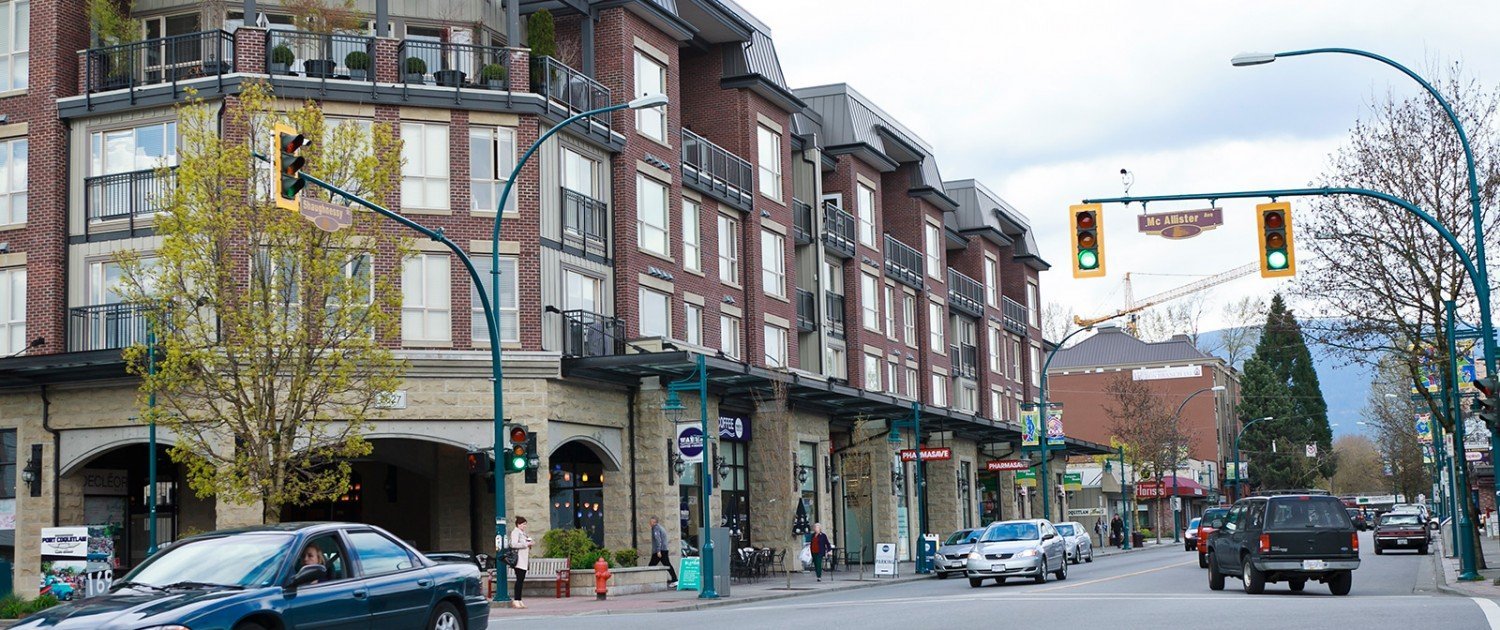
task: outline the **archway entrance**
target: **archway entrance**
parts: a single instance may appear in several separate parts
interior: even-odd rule
[[[115,566],[121,570],[131,568],[143,561],[152,545],[149,537],[150,491],[149,471],[151,452],[147,443],[120,446],[93,457],[66,474],[69,479],[81,481],[82,511],[71,516],[64,516],[62,525],[82,525],[103,527],[112,540]],[[214,530],[214,503],[212,499],[197,499],[185,484],[185,471],[171,460],[168,446],[158,444],[155,454],[157,471],[157,501],[156,518],[158,547],[182,536]]]
[[[603,504],[604,498],[605,469],[602,460],[594,450],[580,441],[571,441],[556,449],[550,456],[550,479],[551,527],[555,529],[583,529],[597,545],[603,545],[605,532]]]

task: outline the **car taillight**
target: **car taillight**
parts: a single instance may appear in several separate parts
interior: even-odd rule
[[[1263,553],[1269,552],[1271,547],[1270,537],[1269,534],[1262,534],[1260,537],[1260,551]]]
[[[1351,534],[1352,544],[1352,550],[1358,553],[1359,547],[1359,538],[1358,533]],[[1379,550],[1377,546],[1377,551]]]

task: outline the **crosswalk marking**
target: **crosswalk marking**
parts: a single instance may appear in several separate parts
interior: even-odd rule
[[[1470,598],[1476,603],[1485,616],[1492,630],[1500,630],[1500,606],[1490,599],[1477,597]]]

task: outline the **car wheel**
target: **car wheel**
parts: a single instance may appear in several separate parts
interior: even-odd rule
[[[1420,546],[1418,550],[1419,555],[1429,555],[1429,545],[1425,544]]]
[[[1046,556],[1040,557],[1040,562],[1037,573],[1034,577],[1034,583],[1039,584],[1045,584],[1047,581],[1047,570],[1048,568]]]
[[[267,630],[265,626],[255,622],[243,622],[234,626],[234,630]]]
[[[1198,553],[1198,564],[1200,568],[1208,568],[1209,564],[1207,559],[1207,555],[1203,553]]]
[[[1004,585],[1007,579],[1006,577],[997,577],[993,579],[997,585]]]
[[[1259,594],[1263,593],[1265,586],[1265,574],[1255,568],[1248,557],[1243,557],[1242,562],[1241,574],[1244,593],[1251,594]]]
[[[972,588],[977,588],[981,586],[983,579],[981,578],[969,578],[969,583]]]
[[[1220,572],[1216,560],[1212,558],[1207,559],[1209,578],[1209,588],[1213,591],[1222,591],[1225,587],[1225,578],[1224,574]]]
[[[1068,562],[1062,562],[1058,570],[1055,574],[1056,580],[1062,581],[1067,579],[1068,567]]]
[[[1301,592],[1304,590],[1307,580],[1304,578],[1300,579],[1293,579],[1288,582],[1289,589],[1293,592]]]
[[[946,580],[949,576],[948,572],[938,571],[937,574],[937,578],[941,580]]]
[[[1374,545],[1374,551],[1376,555],[1382,555],[1383,553],[1383,548],[1379,544],[1375,544],[1377,545]]]
[[[1332,576],[1328,581],[1329,588],[1331,593],[1336,596],[1342,596],[1346,595],[1350,592],[1352,585],[1352,572],[1348,571],[1339,571]]]
[[[1092,563],[1094,559],[1094,552],[1091,546],[1088,556],[1087,555],[1086,562]]]
[[[432,616],[427,626],[428,630],[463,630],[464,622],[457,609],[449,602],[440,602],[435,608]]]

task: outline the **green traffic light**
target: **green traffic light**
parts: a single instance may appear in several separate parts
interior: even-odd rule
[[[1272,251],[1267,254],[1267,264],[1270,269],[1278,270],[1287,268],[1288,262],[1287,254],[1283,251]]]
[[[1097,268],[1098,264],[1098,260],[1097,253],[1092,250],[1083,250],[1078,253],[1079,268],[1089,270]]]
[[[516,456],[511,458],[511,468],[514,470],[524,470],[526,467],[526,458],[523,456]]]

